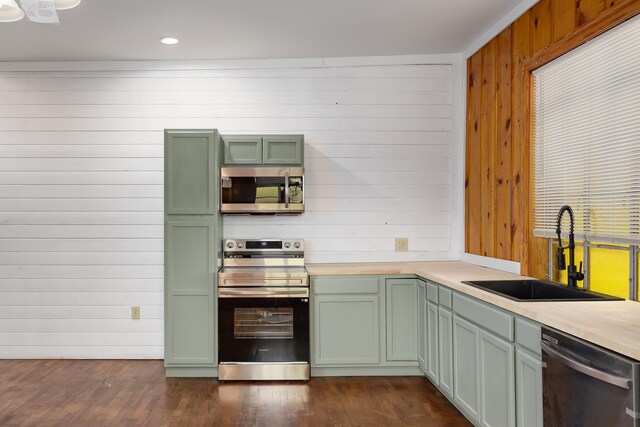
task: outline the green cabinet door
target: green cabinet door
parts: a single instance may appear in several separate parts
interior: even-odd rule
[[[479,359],[480,353],[480,331],[478,327],[456,315],[453,318],[453,342],[454,390],[454,400],[462,411],[471,419],[475,422],[479,422],[480,408],[480,363]]]
[[[386,355],[388,361],[417,361],[417,338],[418,334],[417,291],[417,279],[388,279],[386,282],[386,312],[387,334],[387,350]]]
[[[207,130],[192,131],[186,130],[165,130],[165,214],[169,215],[182,214],[192,215],[205,214],[214,214],[217,207],[217,200],[215,196],[217,189],[217,175],[218,171],[215,152],[216,142],[219,136],[216,130]]]
[[[438,307],[438,348],[439,352],[438,356],[439,366],[439,387],[443,394],[452,399],[454,398],[454,355],[453,326],[453,316],[452,312],[441,307]]]
[[[543,427],[543,411],[542,368],[542,362],[539,356],[535,356],[527,351],[518,348],[516,355],[516,365],[515,370],[516,374],[517,424],[520,427]]]
[[[438,305],[426,300],[426,324],[427,328],[426,337],[427,352],[426,359],[426,372],[427,376],[435,385],[439,385],[439,342],[438,313]]]
[[[515,356],[514,344],[485,331],[480,329],[480,415],[481,425],[487,427],[511,427],[516,425],[515,412],[516,408],[515,399],[515,381],[514,376],[515,368],[514,364]]]
[[[421,370],[426,373],[426,307],[425,282],[418,280],[418,295],[417,299],[418,307],[418,364]]]
[[[166,222],[165,237],[165,366],[172,367],[188,365],[194,367],[214,367],[216,362],[215,339],[215,260],[216,254],[213,246],[216,223],[214,216],[204,217],[182,217],[182,219],[170,219]]]
[[[261,136],[249,135],[222,135],[223,147],[223,156],[222,163],[226,165],[258,165],[263,163],[263,139]]]
[[[380,298],[378,294],[338,295],[322,294],[313,296],[313,307],[312,318],[314,342],[312,366],[337,365],[378,364],[380,360]]]
[[[263,151],[262,156],[262,160],[264,164],[275,165],[303,165],[304,161],[304,135],[264,135],[262,146]]]

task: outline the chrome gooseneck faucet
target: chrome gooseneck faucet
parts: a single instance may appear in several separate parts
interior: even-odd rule
[[[557,222],[556,231],[558,238],[558,246],[556,258],[556,262],[558,270],[563,270],[567,269],[564,250],[569,248],[568,284],[569,287],[576,288],[578,281],[582,281],[584,278],[582,271],[582,262],[580,262],[580,268],[576,270],[575,259],[574,224],[574,215],[570,206],[564,205],[559,211],[557,217]],[[564,212],[569,212],[570,220],[569,243],[567,247],[562,247],[561,232],[561,222]]]

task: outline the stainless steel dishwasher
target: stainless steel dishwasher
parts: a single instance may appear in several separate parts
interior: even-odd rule
[[[548,328],[542,328],[543,391],[544,427],[566,426],[595,427],[640,426],[640,397],[639,388],[640,362],[631,359],[559,331]]]

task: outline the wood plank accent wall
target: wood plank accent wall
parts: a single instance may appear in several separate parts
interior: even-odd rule
[[[465,209],[465,240],[467,253],[521,262],[522,273],[537,277],[545,277],[548,265],[546,240],[533,238],[529,225],[531,221],[530,191],[530,70],[561,55],[638,13],[640,2],[636,0],[542,0],[533,7],[467,60],[467,99]]]

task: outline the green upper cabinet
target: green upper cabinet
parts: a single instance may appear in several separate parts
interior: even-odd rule
[[[222,137],[223,141],[223,163],[227,165],[254,165],[263,163],[263,139],[261,136],[249,135],[227,135]]]
[[[263,163],[271,165],[302,165],[304,162],[304,139],[303,135],[273,135],[273,136],[263,136]]]
[[[228,166],[239,165],[248,165],[252,166],[261,165],[293,165],[302,166],[304,163],[304,135],[222,135],[223,147],[222,151],[223,157],[223,164]]]
[[[215,162],[215,153],[216,141],[219,137],[216,130],[165,130],[165,214],[172,215],[178,214],[187,215],[210,215],[215,213],[217,200],[215,196],[216,190],[218,168]]]

